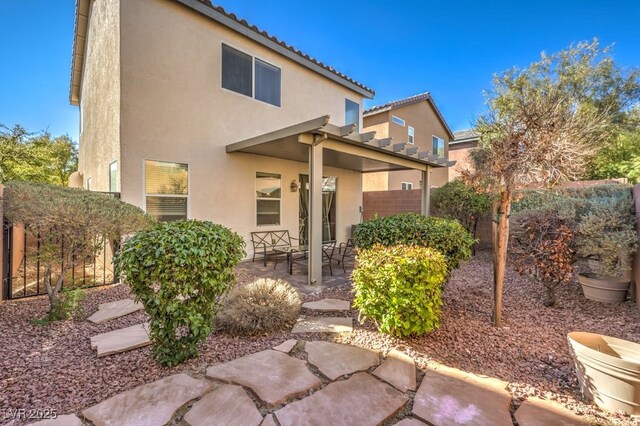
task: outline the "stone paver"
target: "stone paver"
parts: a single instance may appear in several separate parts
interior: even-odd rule
[[[292,333],[315,333],[319,332],[324,333],[329,333],[352,332],[352,325],[353,319],[351,318],[335,317],[300,317],[292,330]]]
[[[175,411],[190,400],[197,398],[211,387],[212,383],[205,379],[196,379],[181,373],[141,386],[119,394],[83,411],[82,415],[96,426],[118,425],[127,426],[163,425],[170,421]]]
[[[373,374],[386,381],[401,391],[416,390],[416,378],[415,361],[409,356],[399,351],[392,349],[389,353],[385,362],[380,366],[374,370]]]
[[[60,415],[53,419],[47,419],[35,422],[28,425],[29,426],[33,425],[42,426],[82,426],[83,424],[81,420],[75,415],[71,414],[72,415]]]
[[[114,319],[143,309],[143,305],[134,301],[133,299],[124,299],[124,300],[102,304],[97,311],[88,318],[88,320],[94,323],[102,323],[111,319]]]
[[[395,426],[426,426],[426,424],[416,419],[412,418],[406,418],[395,424]]]
[[[233,385],[223,385],[206,395],[194,404],[184,417],[184,421],[191,426],[224,426],[228,425],[245,426],[257,426],[263,421],[262,416],[256,407],[253,401],[242,387]]]
[[[413,414],[418,417],[432,424],[440,426],[473,425],[487,424],[498,426],[513,426],[509,410],[511,398],[509,392],[505,389],[506,383],[495,380],[481,378],[458,370],[445,368],[439,368],[435,370],[427,370],[414,399]]]
[[[350,303],[347,301],[338,299],[327,298],[320,300],[311,302],[307,302],[302,305],[302,308],[318,311],[326,311],[330,312],[337,311],[346,311],[350,310]]]
[[[585,426],[590,424],[588,421],[567,409],[552,401],[542,399],[535,397],[530,397],[522,403],[515,413],[515,417],[520,426],[545,426],[549,425],[560,426]]]
[[[98,335],[91,338],[91,348],[97,350],[97,356],[101,357],[146,346],[151,344],[148,331],[149,327],[149,323],[144,323]]]
[[[209,367],[205,375],[209,377],[238,384],[251,388],[261,400],[269,404],[277,404],[321,385],[321,380],[309,371],[304,361],[289,356],[281,352],[272,350],[266,350],[231,361]]]
[[[330,379],[334,380],[341,376],[359,371],[367,370],[370,367],[379,363],[379,353],[375,351],[358,347],[328,342],[318,341],[305,343],[305,350],[308,355],[308,362],[316,367],[326,376]]]
[[[379,381],[365,372],[355,374],[347,380],[332,383],[322,389],[303,399],[292,403],[274,412],[281,426],[294,425],[377,425],[395,414],[409,399],[405,394]]]
[[[289,339],[277,346],[273,347],[273,349],[284,353],[290,353],[297,343],[297,340],[293,339]]]
[[[273,414],[269,414],[267,415],[266,415],[263,421],[260,426],[278,426],[276,422]]]

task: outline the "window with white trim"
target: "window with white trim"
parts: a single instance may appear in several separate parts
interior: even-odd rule
[[[256,222],[257,226],[273,226],[280,225],[281,189],[281,175],[272,173],[256,172]]]
[[[222,69],[221,84],[223,88],[248,96],[260,101],[276,106],[281,106],[281,72],[280,68],[224,44],[222,44]]]
[[[393,122],[399,125],[404,127],[406,123],[404,122],[406,121],[394,115],[392,117],[392,122]]]
[[[439,156],[444,157],[445,153],[445,148],[443,139],[436,136],[432,136],[432,151],[434,155],[438,155]]]
[[[146,212],[158,220],[166,222],[187,219],[188,191],[189,184],[188,177],[188,165],[179,163],[145,160],[145,200]]]
[[[115,161],[109,164],[109,192],[119,192],[118,186],[117,173],[117,162]]]
[[[401,182],[401,189],[404,190],[409,190],[413,189],[413,183],[409,182]]]
[[[408,126],[408,143],[413,145],[415,141],[415,132],[413,127],[412,126]]]

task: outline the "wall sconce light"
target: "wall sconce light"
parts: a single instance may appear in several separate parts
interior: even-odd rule
[[[291,192],[297,192],[299,188],[299,185],[295,179],[291,182],[290,186]]]

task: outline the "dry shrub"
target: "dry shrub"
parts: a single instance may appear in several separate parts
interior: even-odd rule
[[[253,335],[288,330],[294,325],[299,315],[302,301],[297,291],[287,281],[261,278],[242,286],[236,287],[228,297],[225,302],[222,310],[215,320],[218,328],[228,333],[244,335]]]

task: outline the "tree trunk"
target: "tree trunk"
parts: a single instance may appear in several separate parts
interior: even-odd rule
[[[57,303],[58,299],[57,298],[58,293],[55,288],[51,286],[51,269],[52,271],[51,265],[47,265],[44,272],[43,281],[46,289],[50,304],[49,312],[53,311],[53,309]]]
[[[494,325],[498,327],[502,325],[502,300],[504,280],[507,260],[507,251],[509,232],[509,219],[512,195],[508,190],[501,193],[499,203],[499,221],[497,225],[497,235],[494,235],[495,246],[494,249],[494,310],[493,317]]]
[[[473,222],[473,237],[475,241],[477,238],[477,227],[479,219],[476,218]],[[476,254],[476,248],[478,244],[477,242],[473,244],[472,249],[472,255],[475,256]]]

